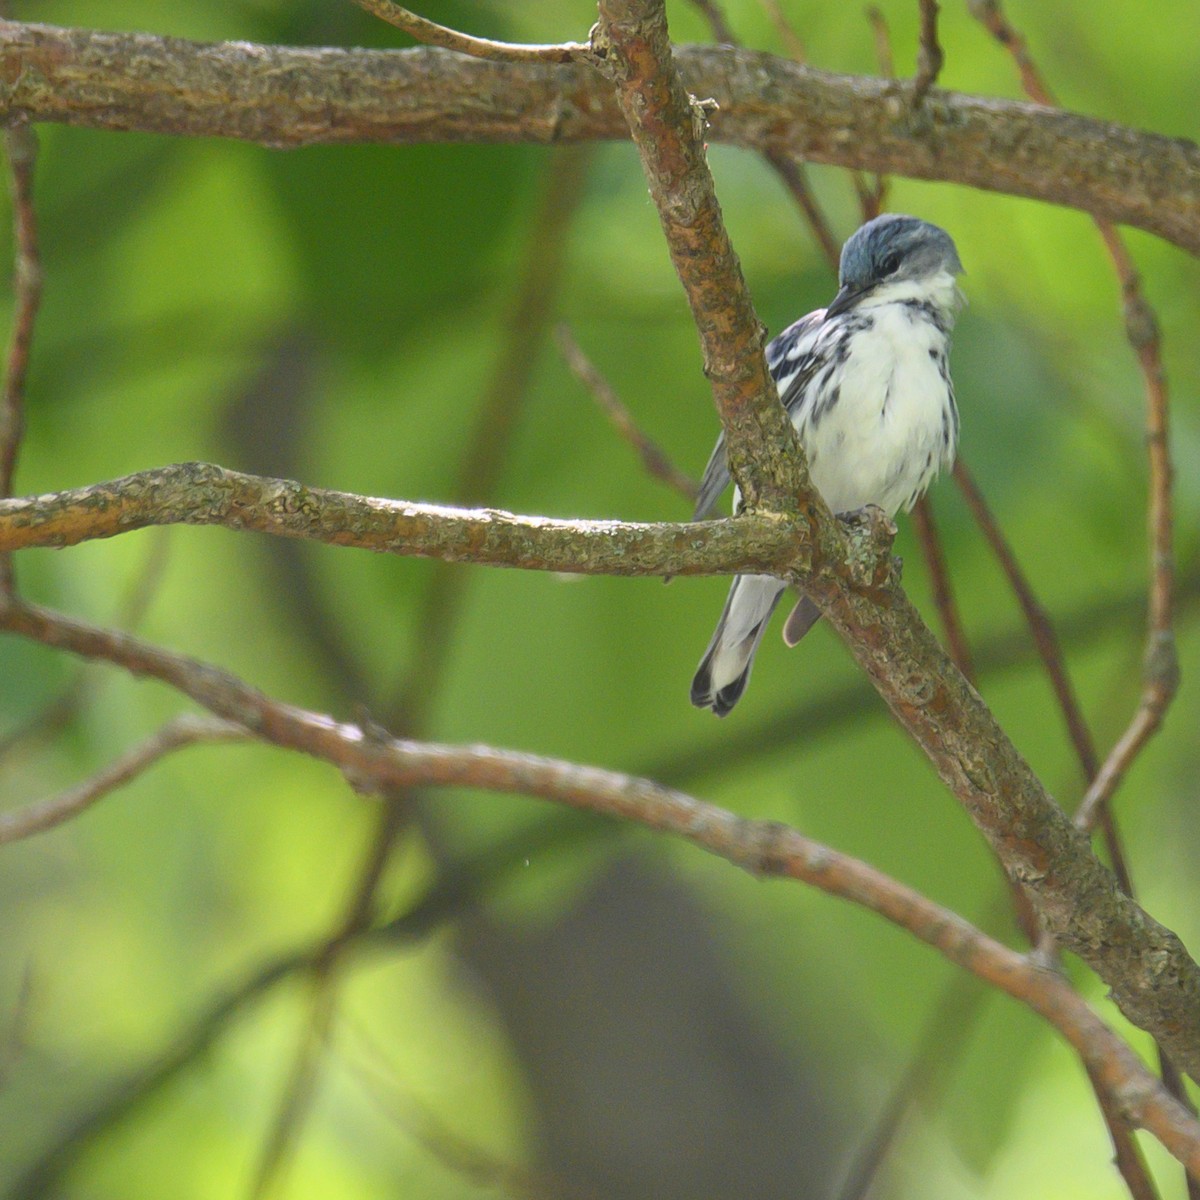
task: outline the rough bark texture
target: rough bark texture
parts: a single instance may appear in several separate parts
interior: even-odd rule
[[[206,463],[184,463],[50,495],[0,500],[0,552],[39,547],[63,547],[155,525],[214,525],[392,553],[476,564],[583,574],[634,575],[721,575],[739,571],[789,572],[803,553],[804,540],[787,522],[754,516],[697,524],[570,520],[520,516],[494,509],[462,509],[373,498],[306,486],[297,482],[252,476]]]
[[[0,21],[0,114],[106,129],[239,138],[278,148],[316,143],[465,141],[551,143],[628,137],[628,130],[607,81],[589,66],[491,62],[430,48],[390,51],[294,48],[235,43],[204,44],[157,36],[102,32]],[[904,83],[821,72],[768,54],[728,47],[680,46],[674,51],[684,85],[693,95],[718,101],[708,138],[749,148],[793,153],[816,162],[955,183],[1067,205],[1157,234],[1194,253],[1200,253],[1200,149],[1193,143],[1043,106],[932,89],[915,109]]]

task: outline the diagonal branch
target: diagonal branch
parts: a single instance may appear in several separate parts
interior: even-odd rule
[[[21,809],[0,814],[0,846],[47,831],[75,817],[116,789],[123,786],[176,750],[195,744],[247,740],[251,735],[231,722],[185,714],[167,723],[147,739],[83,782]]]
[[[1066,980],[985,935],[960,917],[864,863],[808,839],[795,830],[775,822],[749,820],[654,782],[613,771],[483,746],[453,746],[364,736],[360,729],[336,723],[322,715],[280,705],[231,678],[199,664],[171,664],[162,651],[29,608],[20,617],[22,629],[55,644],[139,662],[147,672],[202,677],[202,702],[218,707],[222,693],[240,707],[247,724],[259,737],[308,752],[387,787],[459,786],[530,795],[680,837],[755,874],[796,879],[867,908],[902,927],[963,968],[1030,1007],[1060,1032],[1119,1103],[1129,1122],[1150,1131],[1193,1173],[1200,1173],[1200,1126],[1145,1068],[1132,1051],[1091,1010]]]
[[[353,0],[359,7],[408,34],[422,43],[479,58],[502,61],[568,63],[586,54],[588,46],[578,43],[550,44],[512,44],[468,35],[420,16],[390,0]]]
[[[803,520],[824,507],[811,485],[795,431],[782,408],[764,357],[765,331],[754,310],[741,268],[726,231],[702,141],[709,109],[688,93],[674,65],[663,4],[648,0],[600,0],[600,19],[592,33],[593,54],[600,70],[614,82],[619,103],[638,151],[672,259],[695,318],[706,371],[724,430],[730,469],[750,512],[762,506],[781,513],[799,512]]]
[[[466,141],[555,143],[627,138],[629,132],[605,81],[586,65],[492,62],[432,48],[374,51],[216,43],[0,21],[0,74],[7,82],[0,101],[0,119],[23,113],[31,119],[98,128],[234,138],[274,147],[321,143]],[[1200,255],[1200,149],[1194,143],[1041,106],[932,89],[924,99],[920,124],[905,118],[899,82],[823,72],[766,53],[722,47],[682,46],[675,53],[685,88],[720,105],[708,134],[713,140],[756,150],[776,149],[807,161],[947,182],[1062,204],[1145,229]]]

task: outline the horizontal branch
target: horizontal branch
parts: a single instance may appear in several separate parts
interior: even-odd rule
[[[397,51],[273,47],[243,43],[201,44],[180,39],[0,21],[0,120],[26,113],[30,119],[105,129],[236,138],[275,147],[352,142],[558,142],[627,138],[628,130],[607,82],[586,65],[493,62],[426,47]],[[1200,255],[1200,149],[1194,143],[1037,105],[931,89],[916,113],[901,82],[827,73],[760,52],[724,47],[680,46],[675,53],[684,84],[692,94],[718,101],[708,133],[710,140],[857,169],[949,182],[1066,205],[1149,231]]]
[[[214,525],[402,555],[544,571],[631,576],[730,574],[739,571],[762,571],[784,574],[797,569],[803,538],[784,521],[751,515],[705,523],[641,523],[518,516],[495,509],[462,509],[373,498],[306,486],[300,483],[249,475],[205,463],[185,463],[149,470],[112,481],[46,495],[0,500],[0,553],[37,547],[62,547],[156,525]]]

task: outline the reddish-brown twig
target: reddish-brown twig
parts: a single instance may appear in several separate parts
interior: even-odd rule
[[[810,184],[804,164],[799,158],[773,148],[766,148],[763,156],[790,192],[832,271],[837,274],[839,264],[840,248],[831,226],[817,201]],[[740,45],[718,5],[712,0],[692,0],[693,4],[707,17],[717,40],[733,46]],[[784,29],[791,29],[776,6],[776,13]],[[803,48],[799,47],[801,54],[797,61],[803,61]]]
[[[916,75],[914,79],[912,102],[915,106],[920,104],[937,79],[944,62],[944,54],[938,40],[937,22],[939,7],[936,0],[919,0],[920,16],[920,28]]]
[[[760,0],[761,5],[774,27],[789,57],[802,64],[807,62],[807,50],[805,44],[793,25],[784,14],[778,0]]]
[[[422,17],[389,0],[353,0],[359,7],[408,34],[421,43],[456,51],[473,57],[500,61],[565,63],[574,61],[587,52],[588,46],[578,43],[546,44],[519,44],[500,42],[465,34]]]
[[[1142,292],[1139,276],[1121,236],[1112,223],[1097,216],[1096,223],[1120,283],[1127,335],[1143,376],[1146,398],[1146,434],[1150,472],[1148,515],[1151,578],[1143,693],[1136,713],[1102,765],[1089,773],[1090,785],[1075,815],[1081,828],[1092,829],[1133,761],[1158,728],[1178,686],[1178,665],[1172,624],[1173,558],[1171,483],[1173,474],[1168,441],[1168,397],[1156,315]],[[1014,57],[1027,95],[1040,104],[1057,108],[1057,102],[1029,53],[1024,39],[1003,15],[998,0],[971,0],[970,10]]]
[[[637,453],[647,473],[675,491],[691,504],[695,501],[698,486],[695,480],[677,468],[663,449],[640,428],[632,414],[608,381],[585,353],[566,324],[560,324],[556,329],[556,340],[561,353],[570,370],[583,385],[617,432]]]
[[[952,585],[940,537],[928,497],[922,497],[914,507],[911,514],[914,528],[920,543],[930,578],[934,602],[940,618],[949,653],[958,668],[969,681],[975,683],[975,671],[970,647],[954,597]]]
[[[1076,824],[1087,831],[1100,824],[1123,887],[1131,892],[1131,882],[1109,803],[1126,772],[1159,727],[1178,687],[1179,674],[1172,616],[1173,599],[1172,472],[1168,434],[1168,397],[1156,315],[1142,292],[1140,279],[1120,233],[1108,219],[1093,217],[1111,260],[1121,288],[1127,336],[1142,372],[1146,401],[1146,432],[1149,460],[1148,535],[1150,554],[1150,584],[1142,695],[1132,720],[1098,769],[1088,771],[1089,786],[1075,814]],[[1057,102],[1028,51],[1025,40],[1007,20],[997,0],[969,0],[970,10],[1014,58],[1027,96],[1041,104],[1057,108]],[[1107,1105],[1104,1110],[1117,1145],[1118,1163],[1130,1182],[1131,1191],[1137,1188],[1136,1166],[1117,1138],[1119,1127]],[[1160,1042],[1163,1078],[1183,1103],[1194,1110]],[[1189,1197],[1200,1198],[1200,1179],[1188,1178]]]
[[[1067,727],[1067,731],[1085,777],[1090,780],[1096,773],[1098,761],[1091,733],[1080,709],[1053,624],[1037,598],[1008,541],[965,463],[960,460],[954,467],[954,478],[976,523],[992,550],[1019,604],[1052,687]]]
[[[199,743],[245,740],[251,736],[246,730],[228,721],[185,714],[168,722],[153,735],[86,780],[55,795],[16,810],[0,814],[0,845],[23,839],[54,828],[75,817],[112,792],[134,779],[169,754],[181,748]]]
[[[14,312],[0,403],[0,497],[12,496],[16,465],[24,429],[24,402],[34,326],[41,299],[42,275],[33,192],[34,173],[38,148],[36,133],[23,117],[7,127],[4,133],[5,150],[8,157],[14,233]],[[15,585],[11,556],[3,553],[0,557],[0,590],[11,592]]]

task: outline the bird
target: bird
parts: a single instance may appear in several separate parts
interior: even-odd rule
[[[940,227],[912,216],[886,213],[864,224],[845,242],[839,261],[839,289],[830,304],[797,320],[767,344],[766,361],[806,456],[812,482],[834,515],[876,505],[890,517],[913,506],[941,470],[953,466],[960,421],[949,369],[950,333],[964,299],[956,280],[964,271],[952,238]],[[772,575],[736,575],[718,624],[692,681],[691,702],[722,717],[730,712],[745,690],[762,635],[786,585]],[[730,479],[723,434],[718,439],[699,486],[693,521],[710,516]],[[814,602],[802,595],[784,626],[784,642],[794,646],[821,616]],[[734,488],[734,513],[742,499]]]

